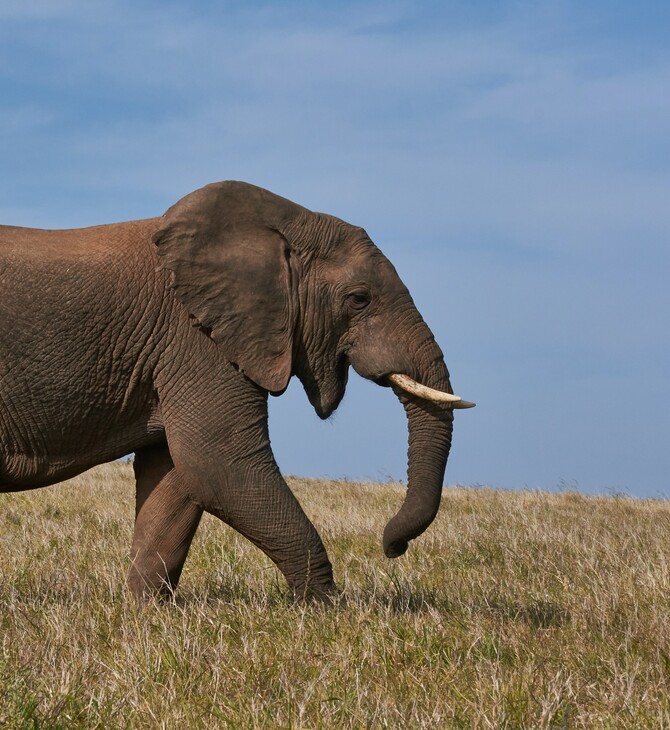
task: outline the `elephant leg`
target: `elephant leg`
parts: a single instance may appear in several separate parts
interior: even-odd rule
[[[187,449],[188,459],[181,462],[179,446],[175,445],[174,453],[178,471],[187,477],[183,480],[193,488],[194,497],[204,510],[222,520],[262,550],[283,574],[295,598],[299,600],[305,599],[330,600],[337,592],[330,561],[320,536],[281,475],[267,446],[246,451],[254,457],[240,461],[222,454],[217,458],[203,458]]]
[[[225,522],[262,550],[281,571],[296,598],[330,598],[336,591],[330,562],[320,537],[283,478],[272,453],[267,425],[267,394],[223,362],[213,381],[208,357],[198,357],[195,350],[188,357],[189,378],[170,380],[168,370],[160,374],[167,382],[158,382],[162,416],[172,459],[193,500],[202,508]],[[209,339],[202,338],[203,347],[217,348]]]
[[[271,480],[264,475],[255,479],[247,477],[242,484],[219,495],[213,508],[208,510],[249,540],[266,554],[283,574],[295,600],[322,600],[331,601],[338,592],[333,577],[331,564],[319,534],[282,477],[277,472]]]
[[[145,448],[136,453],[134,468],[136,479],[136,518],[131,553],[131,565],[128,577],[128,584],[132,594],[137,598],[145,598],[155,596],[170,597],[176,589],[188,551],[202,515],[203,509],[190,500],[170,456],[167,446]]]

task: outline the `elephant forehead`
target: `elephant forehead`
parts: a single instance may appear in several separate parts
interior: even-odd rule
[[[299,253],[309,258],[334,260],[346,255],[356,241],[369,242],[369,238],[363,229],[351,225],[332,215],[321,213],[306,212],[304,215],[298,216],[284,226],[282,232],[290,243]]]
[[[327,243],[322,249],[320,258],[331,265],[349,269],[368,270],[372,272],[379,266],[388,266],[390,262],[371,240],[364,229],[334,219],[340,224],[332,230]]]
[[[398,276],[393,266],[387,258],[377,250],[367,251],[350,251],[336,260],[324,261],[321,269],[322,279],[338,288],[352,288],[360,285],[373,294],[394,296],[407,292],[406,288]]]
[[[313,213],[300,219],[299,231],[294,229],[292,244],[298,237],[303,245],[297,248],[304,254],[306,248],[310,255],[305,259],[312,262],[319,277],[332,285],[365,284],[373,289],[388,290],[406,290],[391,262],[372,241],[364,229],[327,214]]]

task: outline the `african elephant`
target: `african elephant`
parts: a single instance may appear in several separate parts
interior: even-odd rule
[[[136,515],[128,583],[136,597],[173,593],[203,510],[215,515],[262,549],[282,572],[295,597],[326,597],[336,592],[331,565],[320,538],[280,474],[269,443],[267,397],[283,393],[292,375],[298,376],[317,415],[326,419],[342,400],[350,364],[361,376],[393,389],[405,407],[409,429],[408,488],[404,504],[384,529],[383,546],[387,557],[399,557],[437,514],[452,432],[453,408],[473,406],[453,395],[443,355],[393,267],[362,230],[329,215],[315,213],[263,189],[242,182],[228,181],[208,185],[182,198],[161,217],[73,230],[44,230],[2,226],[0,236],[0,492],[39,488],[67,479],[95,465],[135,452]]]

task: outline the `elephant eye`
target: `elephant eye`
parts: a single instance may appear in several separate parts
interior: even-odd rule
[[[366,308],[370,303],[370,295],[366,292],[354,292],[348,296],[347,301],[350,308],[355,311],[360,311]]]

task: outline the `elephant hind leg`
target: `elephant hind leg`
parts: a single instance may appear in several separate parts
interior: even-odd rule
[[[134,467],[136,480],[136,518],[131,553],[131,565],[128,577],[128,583],[131,593],[138,599],[152,597],[170,597],[176,589],[189,549],[202,515],[202,509],[190,500],[173,463],[166,445],[143,449],[136,454]]]

